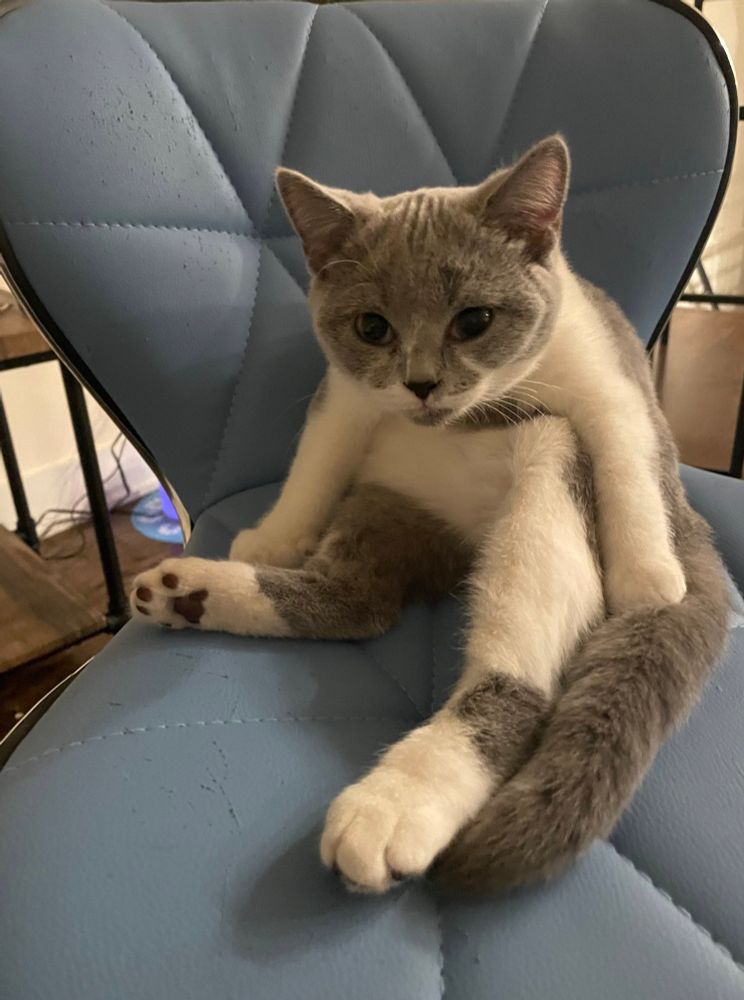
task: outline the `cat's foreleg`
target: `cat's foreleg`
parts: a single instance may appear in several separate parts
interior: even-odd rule
[[[668,508],[661,486],[660,465],[664,460],[663,451],[674,447],[657,425],[664,421],[651,395],[650,383],[647,397],[642,386],[617,370],[618,360],[599,339],[579,345],[571,338],[567,344],[559,342],[552,350],[551,358],[540,371],[539,377],[548,381],[537,384],[543,401],[551,411],[567,417],[592,463],[596,494],[598,532],[608,610],[613,613],[659,608],[680,602],[686,591],[685,576],[674,548]]]
[[[369,436],[379,416],[373,407],[367,406],[363,394],[348,378],[331,367],[312,401],[291,469],[276,504],[256,527],[242,530],[233,541],[230,551],[230,559],[242,562],[291,567],[299,566],[316,547],[339,501],[349,486],[364,454]]]

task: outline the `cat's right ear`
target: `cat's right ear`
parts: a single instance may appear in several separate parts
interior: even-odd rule
[[[564,139],[556,134],[537,143],[511,168],[495,173],[476,189],[475,206],[485,224],[500,228],[511,238],[522,240],[528,260],[540,262],[545,259],[559,239],[563,209],[568,191],[570,160],[568,148]]]
[[[311,274],[316,274],[330,261],[354,229],[355,215],[341,199],[343,193],[319,184],[297,171],[279,167],[275,176],[277,189],[286,212],[295,230],[300,237]]]

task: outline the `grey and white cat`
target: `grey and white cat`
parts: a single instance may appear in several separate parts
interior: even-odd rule
[[[401,878],[434,869],[455,883],[475,888],[511,884],[556,872],[614,823],[666,734],[688,711],[724,643],[729,597],[707,526],[688,506],[678,478],[676,450],[654,396],[645,357],[633,330],[613,301],[572,273],[560,249],[560,228],[570,169],[567,146],[557,135],[538,144],[515,165],[470,188],[425,189],[386,198],[327,188],[291,170],[277,171],[279,193],[303,244],[312,278],[309,297],[316,333],[329,363],[280,498],[258,527],[239,533],[227,561],[172,559],[135,580],[132,609],[148,621],[251,635],[365,638],[391,627],[407,602],[440,597],[467,579],[468,623],[463,674],[445,704],[430,720],[390,748],[368,774],[340,794],[329,809],[321,844],[321,857],[359,891],[383,892]]]

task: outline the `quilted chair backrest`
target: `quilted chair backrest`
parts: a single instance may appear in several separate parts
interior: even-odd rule
[[[0,215],[3,253],[13,280],[62,353],[151,454],[194,516],[220,497],[282,477],[323,363],[312,338],[305,300],[306,275],[301,253],[272,188],[276,164],[293,166],[329,184],[386,194],[417,186],[474,183],[549,132],[563,131],[573,151],[574,171],[565,227],[566,251],[577,270],[612,293],[647,340],[668,308],[716,211],[727,178],[732,153],[734,88],[730,68],[713,34],[678,0],[467,0],[456,2],[359,3],[321,7],[295,2],[140,3],[91,0],[28,0],[0,18]]]

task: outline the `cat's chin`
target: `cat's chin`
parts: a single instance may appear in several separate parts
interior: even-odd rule
[[[410,411],[406,414],[411,421],[420,426],[440,426],[452,419],[453,411],[449,408],[424,408],[414,411]]]

